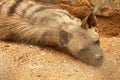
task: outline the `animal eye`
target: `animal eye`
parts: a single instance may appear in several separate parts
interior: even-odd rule
[[[95,40],[95,44],[98,44],[99,46],[100,42],[98,39],[96,42]]]

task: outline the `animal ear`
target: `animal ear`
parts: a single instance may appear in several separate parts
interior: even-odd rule
[[[69,42],[73,35],[70,33],[64,30],[60,30],[59,35],[59,46],[66,47],[68,43]]]
[[[96,16],[95,17],[94,13],[90,13],[82,22],[81,28],[82,26],[83,29],[87,29],[90,28],[95,27],[97,23]]]

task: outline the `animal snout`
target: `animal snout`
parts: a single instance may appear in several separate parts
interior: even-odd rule
[[[80,50],[78,54],[80,60],[88,64],[96,66],[102,65],[103,61],[103,53],[101,49],[97,49],[91,48],[93,49],[89,48],[85,48],[85,49]]]

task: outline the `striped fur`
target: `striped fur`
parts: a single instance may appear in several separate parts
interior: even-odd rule
[[[42,4],[38,4],[34,2],[25,0],[0,0],[0,38],[1,40],[14,41],[21,42],[38,45],[40,46],[42,45],[54,47],[58,47],[66,50],[74,56],[85,62],[89,64],[96,65],[100,65],[102,62],[102,51],[99,44],[99,40],[98,33],[95,31],[96,27],[96,18],[94,14],[92,13],[90,13],[81,23],[81,20],[75,17],[74,17],[70,14],[67,11],[50,6],[47,6]]]
[[[64,25],[66,25],[66,23],[72,23],[79,26],[81,23],[79,19],[75,18],[67,12],[63,10],[49,6],[44,5],[35,3],[35,2],[23,0],[4,0],[0,1],[0,6],[1,10],[0,12],[2,16],[3,14],[6,18],[10,17],[12,19],[8,19],[8,21],[5,21],[6,19],[5,20],[1,19],[2,20],[4,20],[0,22],[7,22],[1,25],[8,24],[9,21],[9,25],[14,24],[18,24],[22,26],[19,22],[23,23],[27,26],[32,26],[27,28],[30,28],[27,30],[33,30],[31,29],[39,25],[41,25],[38,27],[38,31],[40,27],[40,31],[41,30],[44,28],[45,28],[44,31],[48,30],[48,29],[52,30],[49,28],[54,28],[54,30],[58,30],[64,28],[63,24]],[[38,32],[35,30],[34,30],[31,32],[27,33],[26,30],[25,31],[21,31],[21,32],[25,32],[31,36],[30,34],[34,32]],[[16,30],[19,28],[16,28],[15,31],[20,32],[20,31]],[[57,26],[61,26],[62,27],[55,27]],[[22,34],[24,33],[20,33],[18,34]],[[27,24],[24,23],[26,22]],[[29,41],[31,40],[30,38]],[[2,18],[4,18],[3,16]],[[41,34],[40,32],[39,34]],[[62,19],[59,19],[60,18]]]
[[[59,12],[64,13],[69,15],[69,13],[63,10],[59,9],[49,6],[37,4],[35,2],[23,0],[3,0],[1,1],[0,2],[0,12],[1,14],[10,16],[16,14],[17,14],[22,17],[28,18],[28,19],[32,17],[35,17],[36,19],[35,15],[38,15],[43,13],[44,15],[44,12],[49,12],[50,10],[51,14],[55,12],[56,11],[58,12],[61,13]],[[52,10],[56,10],[55,11],[54,11]]]

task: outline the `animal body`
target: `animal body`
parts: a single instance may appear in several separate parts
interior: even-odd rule
[[[38,2],[39,2],[39,1],[47,3],[54,3],[52,4],[57,3],[62,3],[60,2],[65,3],[75,6],[78,6],[84,2],[82,1],[86,2],[88,1],[80,0],[34,0]]]
[[[45,46],[56,47],[67,50],[68,52],[82,61],[88,64],[95,65],[101,65],[103,61],[103,52],[101,48],[100,49],[100,45],[98,33],[96,30],[96,18],[94,14],[92,13],[90,13],[81,23],[81,20],[73,16],[66,11],[61,9],[56,8],[49,6],[44,5],[35,3],[35,2],[23,0],[0,0],[0,40],[10,41],[15,42],[19,42],[37,45],[40,46]]]

